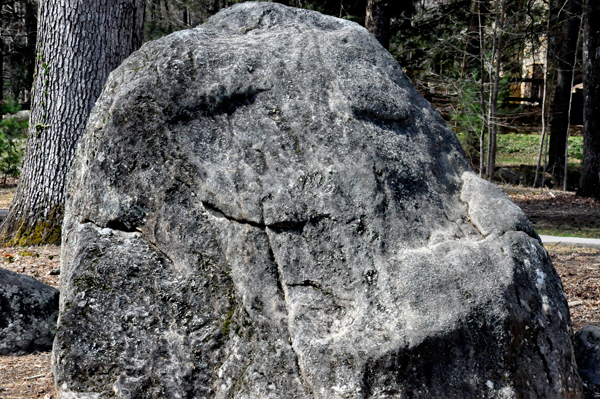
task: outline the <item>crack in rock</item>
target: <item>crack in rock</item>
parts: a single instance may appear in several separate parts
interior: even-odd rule
[[[288,290],[287,288],[293,285],[286,285],[286,284],[283,278],[283,271],[275,256],[271,239],[269,232],[270,228],[265,230],[269,247],[269,251],[272,258],[272,261],[275,265],[276,275],[278,288],[280,289],[283,294],[283,298],[286,306],[287,322],[288,333],[290,341],[290,346],[295,356],[295,361],[299,376],[300,379],[305,388],[309,391],[314,398],[316,398],[300,364],[299,355],[294,346],[291,340],[292,334],[290,316],[290,307]]]

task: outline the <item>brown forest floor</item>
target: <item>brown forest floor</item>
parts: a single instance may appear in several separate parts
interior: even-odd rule
[[[574,331],[588,324],[600,325],[600,248],[547,245],[546,247],[563,282],[564,289],[568,299]],[[535,227],[544,231],[544,227],[591,231],[600,228],[600,205],[594,201],[577,198],[571,193],[533,191],[526,189],[507,189],[515,202],[521,206],[534,223]],[[51,353],[39,353],[26,356],[10,356],[0,357],[0,398],[39,398],[50,399],[54,397],[51,370]],[[50,272],[60,269],[60,248],[56,246],[43,246],[27,248],[0,248],[0,267],[31,276],[57,288],[60,276]],[[587,390],[586,398],[600,398],[600,390],[596,392]]]

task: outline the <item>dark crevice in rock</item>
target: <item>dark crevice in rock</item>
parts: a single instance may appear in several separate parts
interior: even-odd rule
[[[276,280],[278,291],[285,302],[286,295],[283,287],[283,283],[281,273],[279,269],[279,266],[276,260],[271,246],[270,239],[267,233],[267,238],[269,242],[269,257],[271,261],[275,265],[274,270],[274,274],[276,278]]]
[[[290,338],[290,347],[294,355],[294,358],[300,380],[307,391],[310,392],[314,399],[316,397],[310,387],[310,385],[304,376],[299,361],[299,355],[293,346],[291,339],[291,331],[289,319],[289,302],[283,279],[283,272],[275,257],[271,240],[269,233],[265,231],[267,238],[269,249],[269,255],[271,260],[275,266],[274,270],[278,289],[282,296],[286,307],[288,333]]]
[[[119,220],[112,220],[108,222],[107,221],[106,227],[111,229],[129,233],[139,231],[137,226],[131,225],[128,222]]]
[[[136,232],[140,232],[139,227],[131,225],[129,223],[119,220],[112,220],[107,222],[105,226],[101,226],[94,221],[90,219],[83,219],[80,224],[84,224],[88,223],[92,224],[98,228],[102,229],[103,228],[108,228],[112,230],[130,233]]]
[[[385,113],[380,113],[374,110],[357,109],[353,109],[352,111],[355,118],[359,120],[373,124],[381,128],[386,128],[391,130],[395,130],[400,128],[403,121],[405,121],[405,117],[401,117],[400,115],[388,115]]]
[[[309,221],[301,221],[297,222],[291,221],[281,221],[283,222],[278,222],[271,224],[265,226],[268,227],[276,232],[287,231],[299,231],[299,232],[303,231],[304,227]]]
[[[168,123],[173,125],[183,123],[187,123],[202,117],[207,117],[221,115],[225,114],[229,116],[233,114],[240,108],[250,105],[254,103],[258,94],[268,90],[264,89],[258,89],[250,87],[246,90],[232,93],[228,95],[223,93],[207,96],[204,101],[194,107],[182,108],[168,119]]]
[[[309,280],[305,280],[299,283],[295,283],[287,284],[288,287],[311,287],[320,291],[325,295],[331,296],[335,296],[330,292],[326,290],[325,290],[321,284],[317,282]]]
[[[215,217],[223,218],[233,222],[245,224],[265,230],[267,227],[277,233],[294,231],[297,232],[302,232],[308,223],[317,223],[322,220],[329,217],[329,215],[319,215],[304,221],[281,221],[269,224],[261,223],[245,219],[239,219],[228,215],[213,204],[203,201],[202,203],[205,209]]]
[[[176,263],[169,257],[169,255],[162,250],[160,248],[156,243],[151,241],[147,238],[147,237],[143,236],[153,249],[159,253],[173,265]]]
[[[141,233],[141,231],[138,227],[130,228],[125,224],[119,221],[113,220],[108,222],[105,227],[100,226],[95,222],[89,219],[83,219],[81,223],[85,224],[89,223],[100,229],[104,228],[108,228],[112,230],[119,231],[127,233],[134,233],[136,232]],[[146,236],[142,234],[142,236],[145,240],[153,249],[159,253],[172,264],[174,264],[173,260],[164,252],[159,248],[157,244],[149,240]]]
[[[238,219],[228,215],[214,205],[207,202],[202,201],[202,204],[206,210],[214,216],[219,218],[223,218],[236,223],[247,224],[251,226],[259,228],[264,230],[267,226],[265,224],[252,221],[244,219]]]

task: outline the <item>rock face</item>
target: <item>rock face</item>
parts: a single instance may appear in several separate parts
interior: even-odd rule
[[[596,385],[600,385],[600,327],[589,325],[580,329],[575,335],[573,341],[574,351],[579,373],[583,379]]]
[[[347,398],[578,398],[580,387],[570,343],[570,318],[560,280],[529,221],[499,188],[476,177],[468,168],[457,139],[427,102],[419,96],[394,59],[365,30],[354,23],[272,3],[251,2],[223,10],[204,25],[144,45],[111,75],[88,123],[70,180],[63,236],[61,312],[54,354],[56,384],[63,398]]]
[[[0,355],[21,355],[38,351],[50,351],[52,347],[58,314],[59,298],[59,291],[31,277],[22,275],[0,268]]]

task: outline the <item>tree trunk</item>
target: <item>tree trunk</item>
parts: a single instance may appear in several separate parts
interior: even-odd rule
[[[550,58],[552,43],[550,39],[550,25],[552,18],[552,11],[553,3],[549,2],[546,24],[546,45],[543,70],[542,110],[541,118],[542,126],[542,132],[538,154],[538,157],[533,186],[533,188],[538,187],[538,183],[540,176],[540,169],[542,165],[542,158],[544,161],[543,169],[545,174],[546,166],[547,132],[547,118],[549,109],[547,105],[548,97],[548,80],[549,74]],[[542,188],[545,181],[542,177]]]
[[[600,199],[600,1],[589,0],[584,15],[584,36],[583,55],[584,77],[584,118],[583,133],[584,137],[583,154],[583,163],[580,186],[577,195]]]
[[[486,126],[487,124],[485,120],[486,111],[485,90],[485,46],[483,28],[483,19],[481,5],[479,8],[479,44],[480,54],[479,58],[480,76],[480,101],[482,118],[482,122],[479,140],[479,147],[480,151],[479,158],[479,177],[483,178],[485,167],[485,138]]]
[[[569,127],[569,112],[571,96],[571,89],[580,23],[581,5],[578,0],[569,0],[563,12],[565,16],[562,29],[561,43],[556,52],[558,73],[553,104],[551,112],[551,127],[549,147],[549,158],[548,169],[558,183],[562,183],[565,176],[565,152],[567,145],[567,139]]]
[[[40,1],[36,67],[27,152],[15,198],[3,223],[0,227],[0,240],[11,245],[26,245],[46,243],[59,244],[63,212],[65,180],[75,154],[77,141],[85,127],[86,121],[110,71],[117,67],[129,54],[141,45],[144,8],[144,0],[63,0],[63,1]]]
[[[481,62],[481,30],[485,23],[487,4],[488,0],[473,0],[468,30],[467,31],[467,40],[465,48],[465,52],[463,62],[463,74],[466,76],[470,74],[473,70],[479,71]]]
[[[26,63],[26,77],[25,81],[26,87],[26,91],[24,97],[25,101],[24,106],[29,109],[31,105],[31,93],[30,91],[33,83],[35,68],[35,61],[37,34],[37,12],[35,2],[32,0],[27,0],[25,4],[25,19],[26,41],[26,51],[25,55]]]
[[[497,136],[498,127],[497,106],[499,91],[501,63],[502,58],[504,19],[506,0],[496,0],[496,16],[494,40],[494,48],[492,58],[492,64],[494,67],[494,77],[492,82],[492,88],[490,94],[488,121],[489,126],[487,171],[489,180],[492,181],[494,177],[495,171]]]
[[[367,0],[366,17],[365,26],[369,31],[381,44],[385,49],[389,50],[390,36],[390,15],[383,2],[383,0]]]

